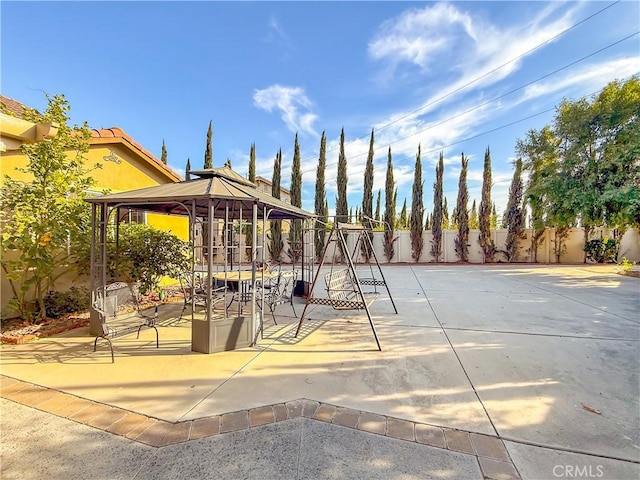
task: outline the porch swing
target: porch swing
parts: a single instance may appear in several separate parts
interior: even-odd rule
[[[308,296],[295,335],[297,337],[301,329],[309,305],[313,304],[330,306],[335,310],[365,310],[378,348],[381,349],[374,323],[370,313],[369,307],[378,297],[380,293],[377,287],[384,286],[388,294],[396,314],[398,313],[373,247],[369,233],[370,229],[357,225],[342,223],[335,223],[327,241]],[[333,245],[332,261],[329,273],[324,275],[327,296],[319,297],[313,296],[328,250]],[[361,245],[369,251],[375,262],[379,276],[375,274],[372,262],[368,263],[370,270],[370,276],[360,278],[357,268]],[[339,249],[347,264],[345,268],[334,270],[337,249]],[[350,253],[346,241],[345,232],[353,233],[357,235],[353,252]],[[373,289],[364,290],[362,286],[373,287]]]

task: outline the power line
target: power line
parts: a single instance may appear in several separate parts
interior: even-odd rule
[[[399,138],[388,144],[389,146],[417,135],[442,124],[478,109],[538,82],[555,74],[608,49],[625,41],[634,36],[640,34],[639,30],[617,41],[595,51],[579,59],[574,61],[536,79],[518,87],[508,92],[467,110],[445,119],[437,123],[433,124],[404,137]],[[467,139],[454,142],[453,144],[440,147],[434,151],[440,150],[467,140],[475,138],[480,135],[476,135]],[[350,157],[353,159],[367,154],[364,152]],[[327,163],[327,166],[333,166],[337,162]],[[311,172],[314,170],[304,170],[302,174]],[[373,150],[378,150],[387,147],[387,144],[383,147],[379,147]],[[498,127],[498,129],[508,126]],[[482,134],[491,133],[492,131],[491,131]],[[540,112],[538,115],[546,112]],[[359,138],[366,138],[364,137],[356,137]]]
[[[617,0],[617,1],[605,7],[552,37],[518,56],[506,62],[481,76],[474,79],[462,86],[400,117],[380,127],[377,131],[379,131],[422,110],[437,103],[462,90],[508,65],[522,58],[556,39],[590,19],[596,16],[620,2],[622,0]]]
[[[410,116],[460,91],[504,67],[522,58],[541,47],[554,40],[598,15],[622,1],[618,0],[578,22],[552,37],[537,45],[531,49],[488,72],[472,80],[466,84],[438,98],[427,104],[422,106],[417,109],[378,128],[377,131],[382,130],[396,123],[401,120]],[[325,153],[331,153],[337,151],[338,147],[329,150]],[[368,138],[366,136],[355,137],[355,140]],[[311,158],[307,158],[302,161],[305,162],[311,160]]]
[[[442,150],[443,149],[483,136],[508,127],[513,125],[550,112],[555,110],[556,106],[519,119],[483,132],[474,135],[431,150],[423,152],[421,152],[421,155],[428,155]],[[579,101],[594,96],[602,91],[602,89],[582,96],[577,99]],[[353,174],[365,173],[363,169],[359,171],[351,172]],[[494,182],[497,183],[504,183],[502,182]]]

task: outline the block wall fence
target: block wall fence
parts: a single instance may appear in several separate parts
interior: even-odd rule
[[[568,236],[565,241],[565,248],[558,260],[554,251],[555,239],[555,229],[547,227],[538,246],[536,264],[583,264],[585,260],[584,244],[585,246],[584,232],[583,228],[573,228],[569,230]],[[373,243],[377,258],[381,264],[408,263],[415,263],[412,257],[410,231],[395,231],[394,255],[390,262],[383,254],[383,232],[373,232]],[[620,247],[617,261],[622,261],[623,257],[630,261],[640,263],[640,236],[637,229],[628,229],[620,239]],[[457,235],[457,230],[443,230],[443,237],[442,248],[443,254],[439,263],[457,263],[459,260],[455,252],[455,239]],[[519,239],[516,263],[534,263],[531,248],[532,229],[526,229],[524,238]],[[479,230],[470,230],[469,237],[469,263],[483,264],[483,256],[479,241]],[[434,259],[430,252],[432,237],[431,231],[423,231],[424,247],[418,263],[433,263]],[[507,229],[497,229],[491,231],[491,237],[498,250],[504,250],[507,236]],[[590,234],[590,239],[605,237],[613,237],[614,231],[607,229],[598,229]],[[330,246],[325,262],[331,262],[333,256],[338,259],[340,253],[333,254],[333,248]],[[508,262],[503,253],[497,253],[494,259],[494,263]],[[347,236],[347,243],[351,250],[354,247],[356,236],[352,234]],[[291,259],[283,252],[282,258],[283,263],[290,263]],[[283,238],[285,245],[283,251],[288,252],[287,235],[283,234]]]

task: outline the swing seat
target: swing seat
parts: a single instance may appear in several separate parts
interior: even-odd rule
[[[327,274],[325,278],[326,287],[328,295],[328,302],[335,310],[361,310],[371,305],[380,294],[377,292],[371,292],[363,293],[362,298],[358,290],[348,269],[343,269]]]

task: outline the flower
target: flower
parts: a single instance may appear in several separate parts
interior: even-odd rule
[[[51,232],[47,232],[41,236],[38,244],[43,247],[48,245],[51,241],[52,240],[52,236]]]

